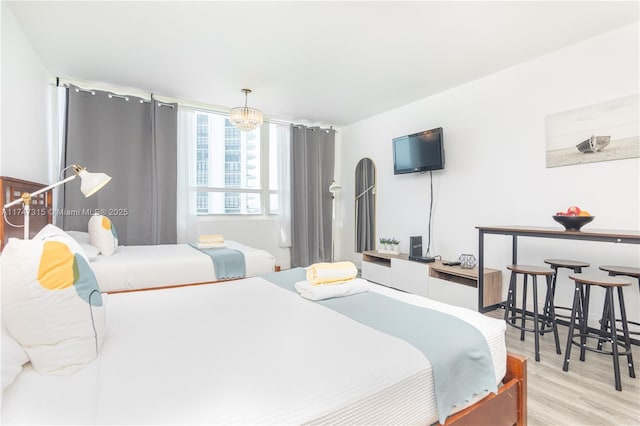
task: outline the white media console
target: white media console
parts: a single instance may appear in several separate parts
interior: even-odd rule
[[[376,251],[365,251],[362,257],[362,277],[373,282],[454,305],[478,310],[478,269],[464,269],[459,266],[448,266],[439,261],[424,263],[409,260],[407,254],[394,254],[380,253]],[[502,274],[499,270],[484,268],[483,289],[483,307],[494,305],[501,302],[502,294]]]

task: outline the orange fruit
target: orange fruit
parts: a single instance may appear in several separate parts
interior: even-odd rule
[[[591,216],[591,214],[587,211],[583,210],[577,215],[580,216]]]

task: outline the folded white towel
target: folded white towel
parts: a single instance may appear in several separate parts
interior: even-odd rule
[[[225,242],[221,243],[200,243],[200,241],[197,245],[198,248],[200,249],[219,248],[224,248],[226,247],[226,243]]]
[[[348,296],[368,291],[370,287],[370,283],[366,280],[361,278],[356,278],[340,283],[335,283],[320,285],[313,285],[306,281],[300,281],[295,284],[295,288],[302,297],[316,301],[330,298]]]

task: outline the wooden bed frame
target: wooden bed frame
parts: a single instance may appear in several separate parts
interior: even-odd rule
[[[52,193],[50,191],[31,198],[31,213],[29,222],[30,228],[30,238],[46,225],[52,223]],[[2,250],[10,237],[23,238],[24,232],[22,227],[24,223],[23,208],[21,205],[15,205],[3,210],[3,218],[0,222],[0,250]],[[23,193],[31,193],[44,187],[47,185],[8,177],[0,177],[0,206],[20,198]],[[18,227],[11,226],[7,221],[18,226]]]
[[[477,403],[449,417],[444,426],[475,426],[480,425],[503,426],[527,426],[527,377],[526,358],[515,354],[507,354],[507,372],[497,394],[490,394]],[[30,219],[30,235],[34,235],[47,224],[52,223],[52,198],[51,191],[32,199],[31,211],[35,212]],[[23,192],[31,193],[46,186],[38,183],[5,177],[0,177],[0,206],[20,197]],[[1,247],[3,248],[9,237],[23,238],[23,229],[10,226],[2,219],[0,226]],[[13,224],[23,225],[22,206],[17,206],[7,211],[7,217]],[[198,285],[207,283],[191,284]],[[165,286],[168,288],[176,286]]]
[[[477,426],[481,425],[494,426],[510,426],[514,425],[527,426],[527,366],[525,357],[509,353],[507,353],[507,372],[497,394],[490,394],[482,400],[468,408],[448,417],[445,426]]]

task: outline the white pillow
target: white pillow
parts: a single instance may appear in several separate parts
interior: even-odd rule
[[[118,245],[118,237],[114,226],[108,217],[101,215],[95,215],[90,218],[88,225],[90,244],[98,248],[101,254],[105,256],[110,256],[114,254]]]
[[[26,353],[20,344],[13,339],[6,328],[3,321],[1,331],[1,360],[2,364],[1,369],[1,382],[3,391],[13,381],[22,370],[23,365],[27,363],[29,359]]]
[[[2,289],[2,314],[7,328],[16,341],[23,347],[36,370],[43,373],[68,373],[78,370],[95,358],[102,344],[105,327],[105,312],[102,297],[95,277],[79,244],[54,225],[49,225],[31,240],[23,240],[11,238],[3,251],[1,259]]]
[[[84,252],[85,255],[90,262],[98,258],[100,254],[100,252],[98,248],[90,244],[80,244],[81,247]]]
[[[43,240],[48,238],[57,236],[70,237],[68,233],[56,226],[52,224],[48,224],[42,228],[33,238],[33,240]]]
[[[79,244],[83,245],[84,244],[90,244],[89,234],[88,232],[76,231],[65,231],[66,233],[76,240]]]
[[[74,239],[82,248],[85,254],[89,261],[97,259],[100,254],[100,252],[98,248],[90,244],[89,232],[75,231],[66,231],[66,233]]]

